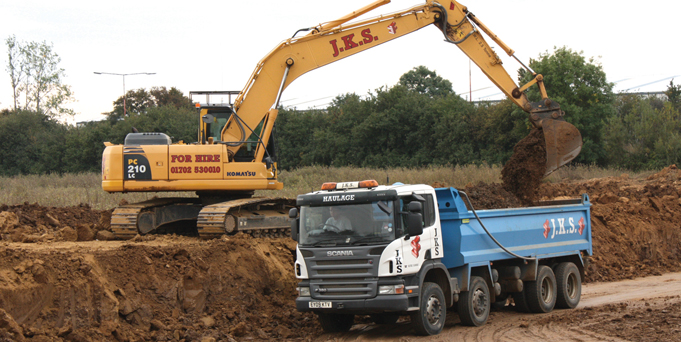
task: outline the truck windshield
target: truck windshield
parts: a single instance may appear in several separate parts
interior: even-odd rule
[[[301,246],[321,246],[385,244],[394,240],[396,236],[393,201],[375,201],[370,203],[333,206],[318,206],[314,207],[306,206],[301,206],[299,242]]]

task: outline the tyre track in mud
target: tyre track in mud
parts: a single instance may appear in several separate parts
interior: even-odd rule
[[[514,308],[507,306],[500,310],[492,312],[486,325],[479,327],[462,326],[455,311],[448,311],[445,327],[440,335],[424,337],[415,336],[406,317],[401,318],[397,325],[382,326],[371,323],[355,325],[350,332],[342,334],[322,334],[316,341],[435,341],[498,341],[515,342],[556,340],[563,341],[614,341],[646,340],[644,336],[628,336],[624,338],[614,335],[612,331],[599,331],[604,323],[628,325],[626,318],[639,319],[634,316],[639,310],[645,315],[653,313],[660,313],[671,320],[680,318],[681,310],[671,311],[664,305],[675,304],[681,308],[681,297],[678,292],[681,287],[681,273],[669,273],[662,275],[615,282],[583,284],[582,301],[575,310],[557,310],[544,314],[526,314],[516,312]],[[662,334],[662,341],[666,337],[673,341],[681,330],[681,325],[670,324],[669,336]],[[642,330],[640,334],[648,334]]]

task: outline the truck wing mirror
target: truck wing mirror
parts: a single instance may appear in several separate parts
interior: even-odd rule
[[[422,214],[419,212],[410,212],[407,216],[407,228],[409,236],[417,236],[423,234]],[[411,202],[409,206],[411,208]],[[419,205],[421,204],[417,202]]]
[[[298,214],[298,209],[296,208],[291,208],[289,211],[289,218],[291,218],[291,238],[296,241],[298,240],[298,233],[299,219],[297,218]]]
[[[407,208],[410,213],[421,213],[422,211],[422,203],[418,201],[413,201],[409,203],[408,204],[408,208]]]

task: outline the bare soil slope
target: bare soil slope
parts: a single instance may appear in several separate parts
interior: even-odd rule
[[[0,206],[0,340],[71,341],[108,340],[132,341],[151,340],[167,341],[255,340],[304,340],[322,336],[314,315],[297,313],[294,305],[296,283],[293,268],[295,244],[290,239],[261,239],[238,235],[210,241],[178,236],[140,237],[130,241],[107,241],[110,212],[93,210],[87,206],[52,208],[31,204],[15,206]],[[544,200],[587,193],[591,197],[594,255],[587,270],[587,282],[611,281],[681,270],[681,172],[673,165],[646,179],[631,179],[626,176],[540,185],[536,198]],[[465,188],[477,209],[518,206],[519,201],[498,184],[479,184]],[[666,319],[673,323],[679,314],[677,301],[657,304],[651,318],[653,326]],[[622,326],[640,315],[647,315],[645,308],[621,319]],[[589,317],[590,312],[571,311],[570,318]],[[594,311],[605,310],[614,315],[619,308],[600,307]],[[630,334],[614,325],[613,333]],[[663,315],[665,310],[673,315]]]

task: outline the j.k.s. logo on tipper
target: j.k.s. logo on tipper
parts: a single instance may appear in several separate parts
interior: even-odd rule
[[[562,235],[569,234],[578,233],[582,235],[586,226],[585,221],[583,217],[577,222],[577,226],[575,226],[574,218],[570,216],[567,220],[568,227],[566,227],[566,218],[548,219],[543,224],[544,229],[543,234],[546,239],[550,238],[553,239],[557,235]]]

